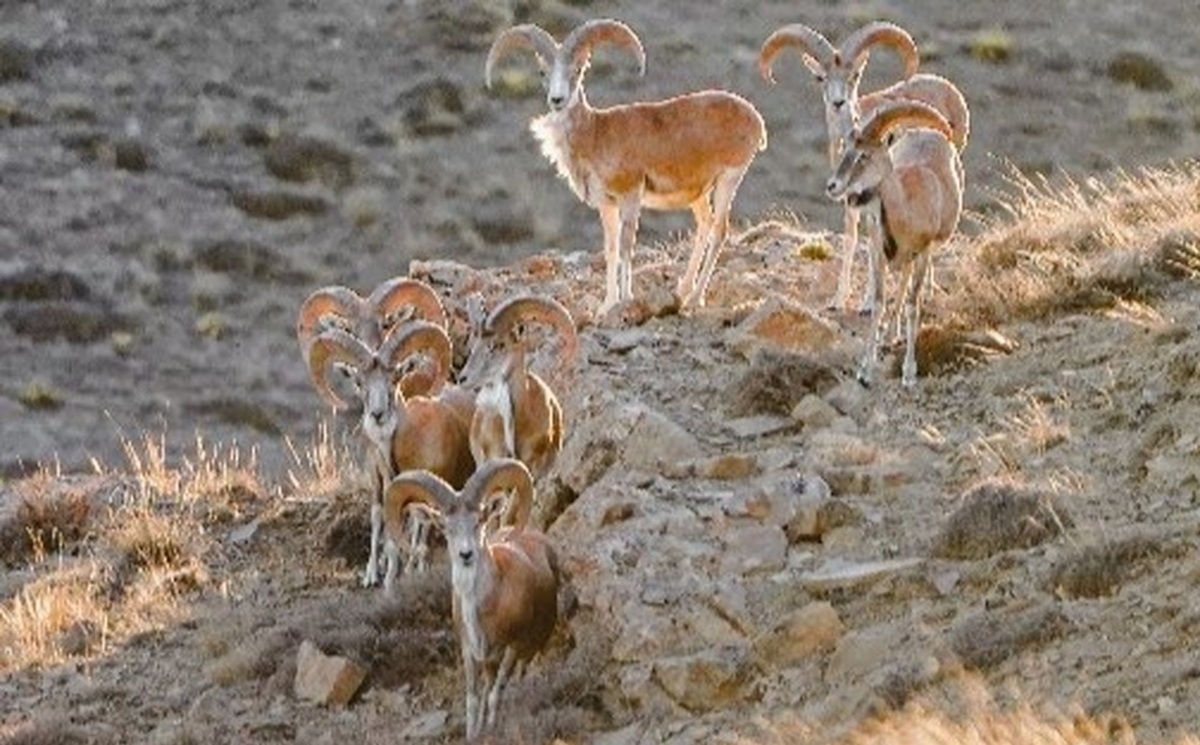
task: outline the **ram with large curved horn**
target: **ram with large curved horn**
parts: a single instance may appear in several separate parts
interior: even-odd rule
[[[803,24],[791,24],[780,28],[770,35],[761,48],[759,60],[761,74],[766,81],[774,83],[773,65],[777,57],[786,49],[794,49],[821,86],[828,137],[828,157],[831,169],[836,166],[846,145],[846,139],[860,118],[859,83],[872,51],[877,48],[888,48],[897,52],[903,67],[903,79],[892,88],[896,91],[916,74],[920,59],[916,43],[904,29],[892,23],[880,21],[860,27],[836,47],[821,33]],[[836,291],[830,305],[840,311],[846,307],[851,289],[854,264],[859,245],[859,210],[852,205],[845,205],[843,228],[843,259]],[[871,294],[865,292],[861,310],[870,312]],[[869,262],[868,251],[868,286],[874,283],[875,269]],[[875,231],[875,226],[868,224],[867,232]],[[926,87],[914,87],[919,95]]]
[[[477,462],[503,457],[516,458],[527,465],[536,478],[544,476],[550,469],[564,442],[564,418],[560,400],[548,383],[530,368],[527,356],[532,353],[527,331],[535,323],[551,328],[561,344],[554,371],[556,379],[562,380],[573,364],[578,353],[578,338],[574,321],[564,306],[549,297],[526,295],[513,298],[496,307],[483,324],[464,373],[478,384],[479,390],[470,429],[471,451]]]
[[[425,360],[434,380],[445,380],[450,374],[451,342],[444,329],[433,323],[411,320],[402,330],[388,337],[378,349],[372,349],[358,337],[340,328],[330,328],[318,334],[310,345],[309,363],[312,380],[320,395],[335,408],[347,408],[350,404],[334,391],[328,375],[334,365],[344,370],[352,381],[362,406],[361,429],[366,442],[374,483],[371,519],[370,555],[363,579],[364,586],[374,585],[379,575],[378,557],[383,526],[382,496],[385,486],[400,469],[426,468],[454,484],[463,484],[475,468],[469,445],[469,420],[441,397],[407,396],[399,383],[410,361],[417,357]],[[427,532],[422,524],[414,523],[411,528],[409,566],[422,569],[427,555]],[[395,575],[398,558],[398,546],[386,546],[385,582]]]
[[[902,366],[902,382],[905,387],[915,386],[918,369],[915,354],[922,285],[927,278],[933,251],[950,239],[957,228],[962,208],[959,154],[949,140],[954,131],[939,111],[919,102],[900,102],[882,105],[850,134],[847,150],[827,186],[828,197],[874,211],[879,228],[878,239],[871,242],[877,272],[870,290],[874,295],[870,337],[857,376],[865,386],[872,382],[885,315],[884,266],[889,266],[902,270],[901,295],[905,324],[905,351]],[[901,133],[891,146],[888,141],[894,133]]]
[[[548,113],[533,120],[530,127],[542,150],[581,201],[599,212],[604,232],[606,286],[598,316],[633,298],[633,256],[641,210],[691,210],[697,223],[694,246],[677,290],[682,306],[703,306],[711,277],[726,238],[733,199],[757,152],[766,147],[766,130],[761,116],[748,101],[726,90],[706,90],[655,102],[637,102],[598,110],[588,105],[582,82],[594,47],[603,43],[625,48],[637,58],[641,73],[645,68],[645,53],[640,40],[629,26],[611,19],[593,19],[574,29],[550,55],[550,34],[532,25],[517,26],[502,33],[493,45],[484,74],[490,88],[496,62],[514,48],[533,48],[547,73]]]
[[[336,285],[320,288],[309,295],[301,306],[296,323],[296,335],[303,352],[307,357],[308,346],[320,332],[332,326],[340,327],[358,337],[370,347],[378,347],[386,336],[402,322],[412,319],[420,319],[446,327],[445,310],[437,293],[425,283],[408,277],[396,277],[381,283],[365,298],[349,288]]]
[[[520,524],[492,533],[487,528],[487,516],[499,494],[511,491],[526,513],[533,496],[533,479],[520,461],[505,459],[484,462],[457,494],[446,482],[426,472],[404,472],[390,482],[385,499],[388,526],[400,524],[406,509],[415,508],[432,513],[445,534],[450,559],[454,622],[459,635],[466,689],[466,738],[473,741],[487,728],[495,727],[503,688],[513,675],[522,673],[530,660],[545,647],[557,623],[557,595],[560,582],[557,557],[546,535]]]

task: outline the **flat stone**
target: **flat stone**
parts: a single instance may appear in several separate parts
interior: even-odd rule
[[[296,697],[328,706],[342,706],[348,703],[358,690],[366,676],[366,669],[343,657],[326,655],[310,641],[306,640],[301,643],[298,653],[294,690]]]
[[[869,562],[851,562],[840,560],[831,560],[819,569],[799,575],[799,583],[810,591],[823,592],[848,589],[871,583],[921,565],[924,559],[910,558]]]
[[[796,424],[791,418],[767,415],[759,415],[734,419],[725,421],[725,425],[736,436],[741,439],[755,438],[777,433],[792,428]]]

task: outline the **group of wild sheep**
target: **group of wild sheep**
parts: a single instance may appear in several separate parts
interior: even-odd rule
[[[444,534],[450,561],[454,621],[459,633],[466,681],[466,734],[472,740],[496,721],[500,694],[507,680],[544,646],[556,624],[559,571],[555,553],[544,534],[529,526],[535,480],[547,474],[564,441],[564,418],[558,395],[529,366],[533,325],[549,327],[559,341],[558,370],[573,366],[578,348],[575,323],[566,309],[551,298],[528,295],[511,298],[487,314],[474,297],[467,306],[471,329],[466,365],[456,374],[443,299],[427,285],[412,278],[394,278],[364,297],[344,286],[325,287],[309,295],[299,312],[296,333],[314,385],[334,408],[348,407],[329,376],[335,368],[345,374],[361,405],[361,427],[374,480],[369,559],[362,579],[365,587],[378,583],[383,550],[383,587],[392,588],[406,544],[405,571],[424,571],[431,522]],[[600,19],[581,24],[560,43],[537,25],[509,27],[491,45],[484,72],[490,87],[496,63],[515,49],[532,50],[546,77],[548,113],[532,121],[531,130],[578,198],[599,211],[604,229],[606,288],[601,314],[632,298],[632,261],[640,209],[692,210],[698,226],[691,255],[677,290],[682,307],[701,306],[727,233],[731,202],[756,153],[767,145],[763,119],[748,101],[728,91],[708,91],[599,109],[588,106],[582,83],[595,44],[610,43],[632,52],[644,73],[645,53],[636,33],[619,21]],[[761,73],[770,82],[776,56],[793,48],[822,85],[830,138],[827,195],[846,204],[844,262],[833,305],[846,306],[861,214],[867,219],[869,281],[863,308],[872,312],[872,331],[857,375],[870,382],[884,318],[883,268],[901,269],[906,342],[902,382],[911,387],[917,378],[914,350],[921,290],[933,249],[955,232],[961,209],[963,177],[959,155],[969,131],[968,109],[960,92],[945,78],[916,73],[919,57],[911,35],[891,23],[867,24],[836,47],[809,26],[790,24],[769,35],[760,52]],[[904,81],[862,97],[857,86],[871,51],[881,45],[895,50],[904,63]]]

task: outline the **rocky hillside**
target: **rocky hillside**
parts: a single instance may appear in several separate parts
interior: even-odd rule
[[[361,289],[410,271],[444,295],[461,343],[468,293],[496,302],[521,290],[553,295],[581,324],[583,355],[574,373],[558,381],[570,434],[554,471],[540,483],[536,518],[559,548],[566,577],[562,624],[549,650],[513,688],[497,742],[881,742],[961,736],[965,721],[995,741],[1169,742],[1200,730],[1196,663],[1200,393],[1200,184],[1195,155],[1200,51],[1193,3],[1004,4],[851,5],[719,2],[699,13],[671,3],[540,2],[52,2],[25,0],[0,9],[0,651],[0,743],[461,741],[463,694],[443,556],[428,575],[406,578],[392,598],[357,586],[367,537],[366,494],[353,418],[330,420],[306,377],[291,330],[298,305],[313,288],[336,282]],[[909,392],[889,373],[869,390],[852,381],[866,319],[824,310],[836,281],[836,211],[822,199],[823,137],[815,88],[797,63],[771,89],[755,77],[757,44],[780,23],[802,20],[839,34],[877,16],[912,28],[932,69],[960,80],[977,115],[967,159],[970,220],[938,258],[918,351],[922,380]],[[598,104],[712,84],[737,88],[763,109],[772,137],[739,195],[735,236],[716,273],[706,309],[679,316],[670,296],[687,248],[685,220],[648,215],[635,259],[637,297],[617,327],[592,322],[603,283],[598,224],[539,160],[523,123],[542,107],[530,68],[513,68],[501,96],[481,90],[482,55],[497,28],[529,19],[560,31],[591,15],[619,15],[644,33],[651,69],[641,82],[619,57],[598,55],[591,79]]]

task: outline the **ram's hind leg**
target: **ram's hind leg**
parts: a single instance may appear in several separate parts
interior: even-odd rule
[[[704,256],[696,286],[690,295],[683,298],[682,305],[701,307],[705,305],[707,289],[713,274],[727,235],[732,204],[746,171],[745,167],[725,171],[716,179],[712,193],[713,209],[712,222],[704,248]]]
[[[713,211],[710,192],[706,192],[690,205],[696,224],[691,253],[684,273],[676,287],[676,294],[681,302],[693,294],[702,266],[705,253],[705,248],[710,238],[713,219]]]
[[[841,270],[835,295],[830,304],[831,308],[838,311],[844,311],[847,305],[853,278],[853,268],[856,261],[858,249],[858,238],[859,210],[846,204],[844,212],[843,251]],[[864,298],[869,297],[869,281],[868,290],[864,291]]]

